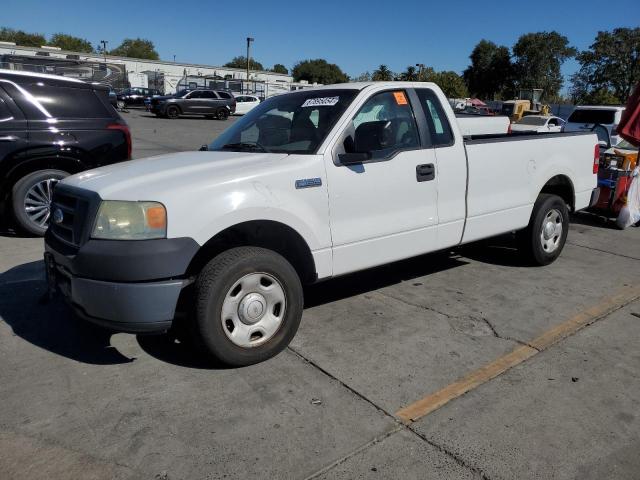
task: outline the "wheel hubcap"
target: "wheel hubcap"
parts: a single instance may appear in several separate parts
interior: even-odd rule
[[[542,228],[540,236],[541,246],[546,253],[551,253],[558,249],[562,237],[563,227],[563,217],[559,210],[553,209],[547,213],[542,223]]]
[[[263,344],[273,337],[279,329],[284,318],[286,303],[285,291],[275,277],[266,273],[252,273],[241,277],[228,291],[223,302],[221,313],[221,320],[223,329],[228,338],[236,345],[245,348],[252,348]]]
[[[30,221],[40,227],[45,227],[50,219],[51,211],[51,205],[53,189],[59,180],[54,178],[51,178],[41,181],[33,185],[26,193],[24,201],[24,209]]]

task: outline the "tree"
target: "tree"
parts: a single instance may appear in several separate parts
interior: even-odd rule
[[[511,61],[509,49],[504,46],[499,46],[490,41],[481,40],[474,48],[470,56],[471,64],[463,73],[464,79],[471,93],[478,97],[489,99],[493,99],[497,97],[506,98],[513,96],[514,91],[513,84],[513,66]]]
[[[348,77],[337,65],[328,63],[325,59],[315,59],[311,60],[306,60],[298,62],[293,68],[292,73],[295,81],[305,80],[311,83],[331,84],[338,83],[343,83],[348,81]]]
[[[372,81],[389,81],[393,80],[394,76],[393,72],[385,65],[381,64],[372,74]]]
[[[563,62],[576,55],[576,49],[570,46],[567,37],[553,31],[546,32],[529,33],[521,36],[513,47],[514,63],[514,69],[517,87],[522,89],[537,88],[543,89],[543,98],[556,98],[563,84],[563,77],[560,70]]]
[[[0,29],[0,41],[13,42],[20,46],[39,47],[46,44],[46,40],[44,35],[37,33],[28,33],[21,30],[16,30],[2,26]]]
[[[143,59],[158,60],[159,56],[152,41],[139,38],[134,39],[126,39],[116,48],[110,51],[109,54],[111,55],[135,58]]]
[[[289,73],[287,68],[284,65],[280,64],[275,64],[271,70],[271,71],[275,73],[279,73],[287,75]]]
[[[431,73],[426,77],[426,81],[433,82],[437,84],[443,91],[447,98],[465,98],[469,96],[468,90],[463,78],[454,71],[443,71],[439,72]]]
[[[236,56],[229,62],[224,65],[225,67],[242,69],[246,69],[247,63],[246,56]],[[259,62],[252,58],[251,57],[249,66],[250,70],[254,70],[263,71],[264,69],[263,65]]]
[[[581,65],[580,71],[572,77],[572,94],[577,101],[587,103],[612,103],[625,102],[630,95],[635,84],[640,78],[640,27],[636,28],[617,28],[610,32],[606,31],[598,32],[594,42],[587,50],[580,53],[577,58]]]
[[[367,71],[367,72],[362,73],[356,77],[352,77],[349,81],[358,82],[367,82],[371,81],[371,73]]]
[[[62,33],[55,33],[47,44],[58,47],[64,50],[78,52],[91,53],[95,51],[92,45],[88,40]]]
[[[416,81],[419,79],[419,75],[417,70],[415,66],[407,66],[406,70],[399,75],[399,80],[406,81]]]

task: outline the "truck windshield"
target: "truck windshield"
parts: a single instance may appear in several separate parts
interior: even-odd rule
[[[209,150],[220,151],[256,151],[276,153],[314,154],[332,127],[358,93],[356,89],[323,89],[305,91],[275,96],[268,99],[252,110],[224,132],[213,142],[209,145]]]

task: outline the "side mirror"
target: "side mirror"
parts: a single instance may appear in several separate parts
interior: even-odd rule
[[[208,145],[205,144],[203,145],[199,148],[199,151],[207,151],[209,150]]]

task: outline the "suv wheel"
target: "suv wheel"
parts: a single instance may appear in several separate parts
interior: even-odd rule
[[[62,179],[70,174],[60,170],[51,169],[34,172],[23,177],[14,186],[12,192],[12,206],[15,219],[19,227],[23,230],[34,235],[43,236],[47,228],[51,212],[50,210],[53,190],[54,186]]]
[[[199,275],[195,285],[195,314],[191,322],[192,337],[197,348],[207,356],[232,366],[243,366],[263,361],[276,355],[288,345],[297,331],[302,316],[303,296],[301,282],[295,270],[285,258],[270,250],[254,247],[239,247],[223,252],[208,263]]]
[[[229,110],[226,108],[220,108],[216,113],[217,119],[220,120],[226,121],[228,119],[229,115]]]
[[[166,115],[168,118],[173,119],[178,118],[180,114],[180,110],[177,106],[173,105],[167,107],[166,111]]]
[[[548,194],[540,194],[535,202],[529,224],[525,229],[517,232],[517,238],[520,251],[526,259],[536,265],[547,265],[556,260],[562,251],[566,241],[569,227],[569,214],[567,206],[563,199],[556,195]]]

